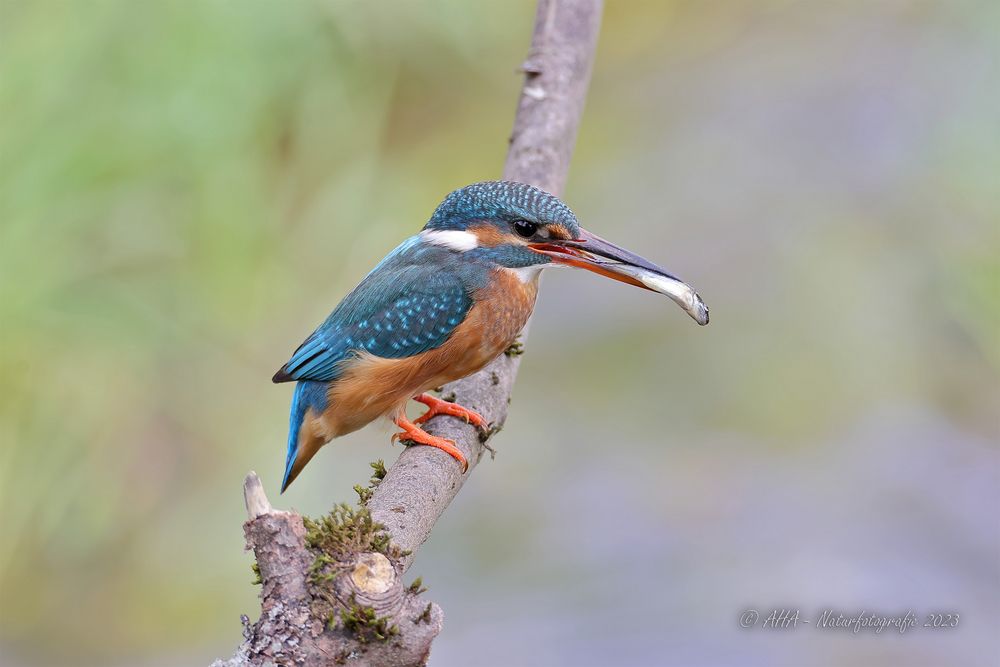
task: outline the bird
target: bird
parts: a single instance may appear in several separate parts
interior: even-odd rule
[[[708,308],[692,287],[651,262],[583,229],[571,209],[554,195],[527,184],[510,181],[484,181],[454,190],[439,204],[423,228],[393,250],[365,276],[272,377],[274,383],[296,382],[291,403],[285,470],[280,491],[284,492],[323,445],[335,438],[357,430],[380,417],[389,417],[401,430],[392,439],[434,447],[453,457],[465,473],[469,465],[453,441],[429,434],[420,425],[440,413],[460,418],[484,430],[488,426],[481,414],[433,396],[427,391],[476,372],[513,345],[533,310],[543,269],[558,266],[576,267],[669,296],[702,326],[708,322]],[[410,422],[404,411],[410,398],[427,405],[427,412]]]

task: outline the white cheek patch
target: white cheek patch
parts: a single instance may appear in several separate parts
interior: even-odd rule
[[[424,242],[460,252],[468,251],[478,247],[479,241],[477,236],[472,232],[460,230],[423,230],[420,235]]]

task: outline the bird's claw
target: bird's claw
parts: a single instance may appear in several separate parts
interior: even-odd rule
[[[404,415],[396,418],[396,424],[404,430],[393,435],[391,441],[395,442],[397,439],[406,446],[415,445],[425,445],[434,447],[445,452],[461,463],[463,475],[468,469],[468,462],[464,455],[454,441],[429,434],[414,423],[407,420]]]
[[[415,400],[428,406],[428,410],[412,422],[416,424],[421,424],[438,415],[446,415],[461,418],[467,423],[474,425],[480,430],[484,430],[488,428],[486,420],[478,413],[455,403],[439,399],[427,393],[424,393],[414,397]]]

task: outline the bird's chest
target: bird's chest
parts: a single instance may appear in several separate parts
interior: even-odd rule
[[[533,310],[537,294],[537,274],[528,276],[528,280],[524,280],[516,271],[505,269],[494,270],[494,278],[487,287],[477,291],[474,296],[476,302],[469,319],[476,318],[483,334],[482,342],[494,356],[506,349],[515,339],[527,322]]]
[[[506,350],[515,340],[530,316],[537,296],[537,276],[529,276],[530,280],[522,281],[518,274],[499,269],[486,286],[475,291],[473,306],[445,343],[438,347],[411,357],[390,359],[369,355],[360,357],[331,389],[328,433],[345,433],[360,427],[378,415],[398,411],[409,397],[476,372]]]
[[[441,353],[448,359],[449,371],[456,378],[477,371],[503,352],[513,343],[531,315],[537,294],[537,280],[535,276],[524,282],[517,273],[504,269],[495,270],[488,284],[473,293],[474,304],[463,321],[443,348]]]

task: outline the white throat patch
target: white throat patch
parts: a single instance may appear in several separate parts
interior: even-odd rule
[[[425,230],[419,233],[424,242],[443,247],[460,252],[468,251],[478,247],[478,237],[472,232],[460,230]]]
[[[505,270],[513,274],[523,283],[528,283],[537,280],[542,271],[547,265],[536,265],[532,266],[515,268],[505,268]]]

